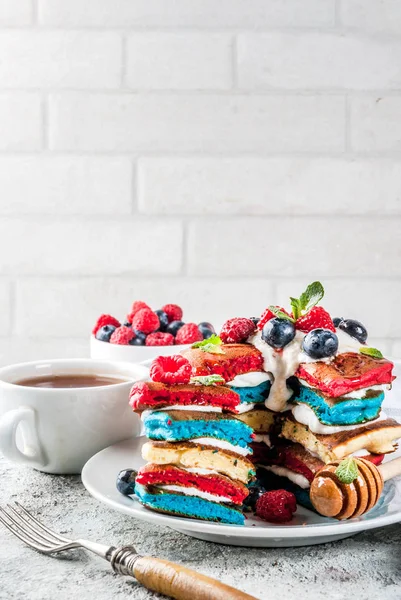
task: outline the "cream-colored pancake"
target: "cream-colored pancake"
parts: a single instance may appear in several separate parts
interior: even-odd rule
[[[227,451],[218,450],[211,447],[201,446],[189,443],[147,442],[142,446],[142,456],[146,461],[157,464],[170,464],[186,468],[209,469],[220,473],[240,482],[247,483],[254,474],[254,466],[248,459],[239,456]]]
[[[265,408],[256,408],[255,408],[247,412],[237,415],[232,415],[237,419],[243,422],[254,430],[255,433],[269,433],[270,430],[274,423],[274,417],[275,413]]]

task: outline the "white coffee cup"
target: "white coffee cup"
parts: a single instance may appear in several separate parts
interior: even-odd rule
[[[43,472],[58,474],[71,474],[80,473],[85,462],[94,454],[107,446],[140,434],[141,424],[139,417],[133,413],[129,405],[129,392],[133,382],[145,378],[149,370],[139,365],[89,359],[59,359],[17,364],[0,369],[0,451],[10,460],[25,464]],[[18,385],[17,382],[26,379],[59,375],[99,375],[113,377],[119,382],[104,386],[72,388],[47,388]]]

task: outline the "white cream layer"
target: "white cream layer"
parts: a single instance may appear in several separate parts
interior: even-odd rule
[[[308,479],[302,475],[294,472],[284,467],[276,465],[266,466],[268,465],[258,465],[258,466],[279,476],[285,477],[291,481],[295,484],[304,489],[308,489],[310,486]]]
[[[336,425],[332,426],[321,423],[312,409],[308,406],[304,404],[298,404],[290,409],[296,421],[305,425],[315,434],[334,434],[343,431],[350,431],[362,427],[365,423],[351,425],[339,426]],[[381,412],[379,418],[366,422],[370,424],[382,420],[386,418],[385,414]]]
[[[244,387],[255,387],[267,381],[271,380],[270,374],[266,372],[249,372],[249,373],[238,375],[231,381],[226,383],[227,386]]]
[[[185,471],[196,474],[201,475],[217,475],[221,476],[221,474],[214,470],[208,469],[183,467],[179,467]]]
[[[226,441],[214,438],[202,437],[200,438],[194,438],[187,441],[199,445],[211,446],[225,450],[244,456],[251,454],[251,450],[240,446],[234,445]]]
[[[270,447],[271,446],[270,437],[268,434],[254,434],[253,442],[264,443],[268,446]]]
[[[195,496],[212,502],[225,503],[230,503],[231,499],[227,497],[214,495],[197,489],[197,488],[181,486],[167,484],[154,486],[164,491],[169,491],[181,493],[187,496]]]
[[[173,405],[160,408],[155,407],[154,410],[155,411],[182,410],[190,411],[205,412],[214,412],[221,413],[223,408],[211,406],[197,405]]]

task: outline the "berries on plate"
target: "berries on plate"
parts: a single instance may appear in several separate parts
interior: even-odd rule
[[[313,306],[305,315],[300,317],[296,320],[295,327],[299,330],[307,333],[315,329],[320,328],[326,329],[335,332],[335,327],[330,315],[323,307],[317,306]]]
[[[135,337],[135,333],[131,327],[122,326],[115,329],[110,338],[110,344],[125,345],[129,344],[131,340]]]
[[[155,332],[149,334],[146,338],[146,346],[165,346],[174,345],[174,337],[170,333],[164,332]]]
[[[175,337],[180,328],[185,324],[183,321],[179,320],[175,321],[173,321],[167,325],[166,332],[170,333]]]
[[[296,499],[294,494],[284,489],[269,491],[260,496],[256,503],[256,515],[266,521],[277,523],[283,523],[291,521],[293,515],[296,511],[297,507]]]
[[[116,329],[116,326],[109,324],[111,325],[105,325],[99,329],[98,330],[95,335],[96,339],[100,341],[109,342],[111,336]]]
[[[144,308],[146,308],[150,309],[150,308],[145,302],[141,301],[135,301],[132,306],[130,312],[127,316],[127,321],[128,323],[132,323],[133,318],[136,313],[140,310]]]
[[[366,343],[367,337],[368,337],[368,333],[365,327],[359,321],[352,319],[341,319],[337,327],[352,337],[358,340],[362,344]]]
[[[159,329],[161,332],[165,332],[168,326],[169,322],[169,320],[167,314],[162,310],[156,310],[155,313],[158,316],[159,320]]]
[[[254,512],[256,508],[256,504],[258,500],[266,491],[266,490],[260,482],[256,480],[256,481],[252,482],[248,484],[249,494],[244,501],[244,509],[249,511],[250,509]]]
[[[167,304],[163,306],[161,310],[165,312],[167,315],[169,323],[173,321],[179,321],[183,318],[183,313],[182,308],[175,304]]]
[[[263,341],[275,349],[282,349],[294,339],[295,335],[295,328],[294,323],[286,319],[276,318],[271,319],[264,325],[261,336]]]
[[[191,365],[187,359],[180,355],[174,355],[170,356],[160,356],[153,360],[150,369],[150,376],[153,381],[170,384],[184,384],[189,383],[191,376],[192,369]]]
[[[333,323],[336,328],[338,327],[341,322],[341,321],[345,320],[341,317],[336,317],[334,318],[333,319]]]
[[[101,328],[106,325],[112,325],[116,328],[120,326],[120,322],[112,316],[107,314],[102,314],[98,319],[92,331],[93,335],[96,335],[97,331]]]
[[[327,358],[332,356],[338,351],[338,338],[336,334],[329,330],[321,328],[317,328],[309,332],[305,337],[302,344],[302,348],[307,355],[315,359]]]
[[[132,329],[142,331],[140,332],[147,334],[154,332],[159,328],[159,318],[151,309],[147,308],[143,308],[138,311],[134,316],[132,322]]]
[[[122,494],[127,496],[135,494],[135,480],[137,475],[137,471],[132,469],[125,469],[120,471],[117,477],[116,484],[117,490]]]
[[[199,330],[197,325],[194,323],[187,323],[180,328],[177,333],[175,339],[175,344],[189,344],[204,340],[203,337]]]
[[[223,343],[239,343],[246,342],[249,337],[255,332],[255,326],[252,320],[247,318],[233,318],[226,321],[223,325],[219,335]]]

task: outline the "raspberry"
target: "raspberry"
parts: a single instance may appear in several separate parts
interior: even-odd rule
[[[264,312],[263,312],[257,325],[258,329],[262,330],[264,325],[271,319],[276,317],[276,315],[268,308],[266,308]],[[284,308],[280,307],[276,307],[281,311],[288,315],[288,316],[292,316],[292,314],[287,312]]]
[[[136,312],[132,320],[132,328],[146,334],[152,333],[158,329],[160,324],[159,319],[155,313],[151,309],[147,308],[143,308]]]
[[[226,321],[223,325],[220,333],[220,337],[223,343],[238,343],[245,342],[249,336],[253,334],[255,330],[255,325],[251,319],[245,318],[233,318]]]
[[[127,316],[127,322],[132,323],[133,318],[136,313],[140,310],[144,308],[150,309],[150,308],[145,302],[141,301],[135,301],[132,306],[131,311]]]
[[[174,337],[172,334],[161,332],[150,333],[146,338],[146,343],[145,341],[146,346],[165,346],[174,345]]]
[[[298,318],[295,324],[296,329],[300,330],[306,333],[310,332],[314,329],[319,328],[327,329],[333,332],[336,332],[332,319],[329,314],[324,308],[315,306],[306,314]]]
[[[256,507],[256,515],[265,520],[271,522],[282,523],[290,521],[297,508],[296,499],[293,493],[281,489],[266,492],[257,500]]]
[[[203,336],[200,332],[197,325],[193,323],[187,323],[181,327],[178,331],[176,335],[175,342],[177,344],[188,344],[203,340]]]
[[[183,312],[181,308],[178,305],[174,304],[167,304],[163,306],[161,310],[165,312],[167,314],[169,323],[173,321],[178,321],[182,320]]]
[[[101,328],[106,325],[112,325],[116,327],[120,327],[120,322],[112,316],[106,314],[102,314],[98,319],[92,331],[93,335],[96,335],[97,331]]]
[[[157,382],[175,384],[187,384],[190,380],[192,369],[191,365],[187,359],[180,355],[174,355],[170,356],[160,356],[153,360],[150,369],[150,376],[153,381]]]
[[[110,343],[114,344],[123,345],[128,345],[131,340],[135,337],[135,333],[131,327],[119,326],[113,333],[110,338]]]

